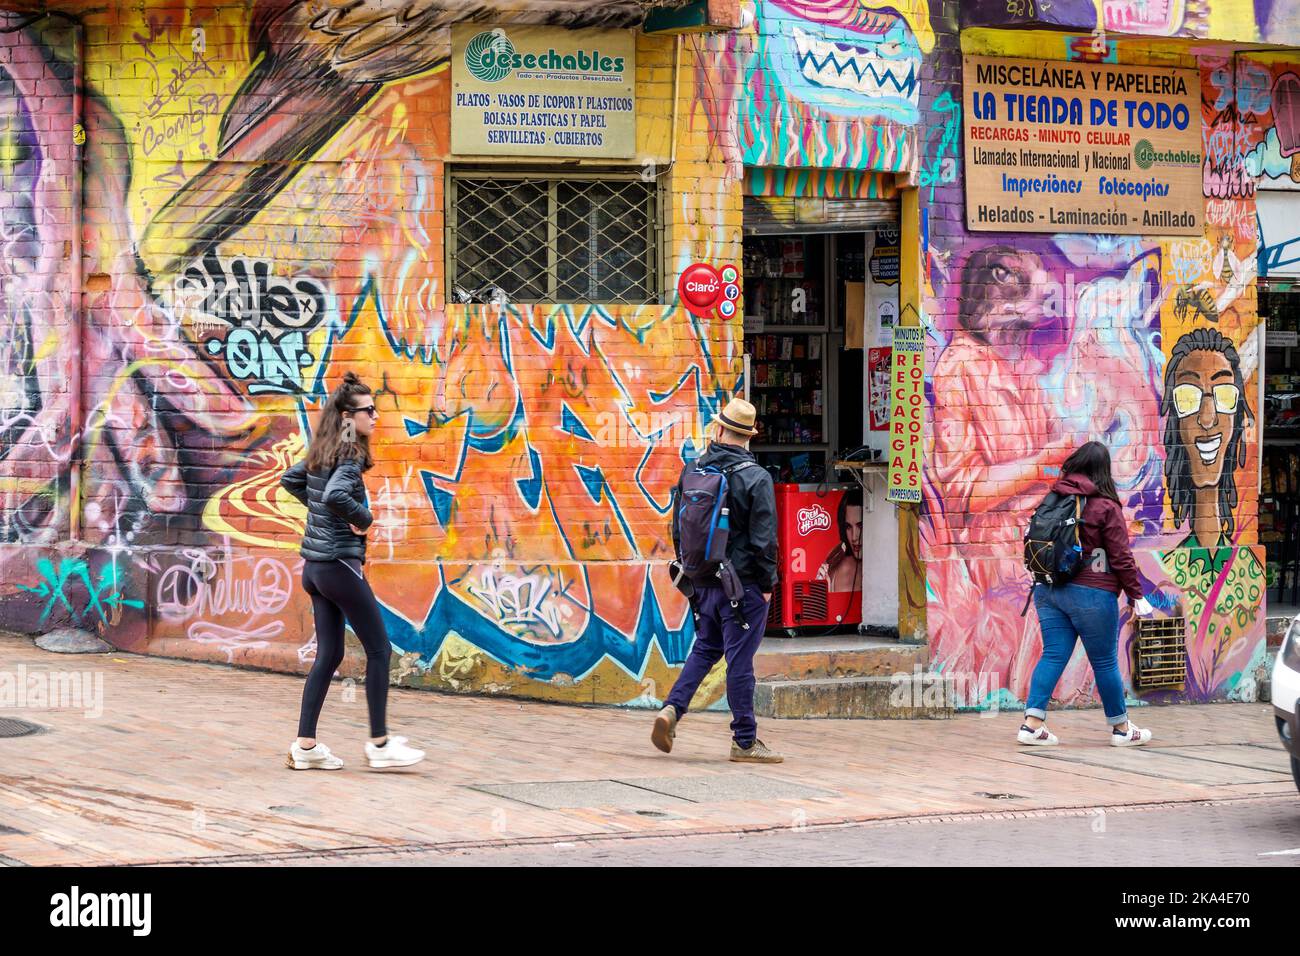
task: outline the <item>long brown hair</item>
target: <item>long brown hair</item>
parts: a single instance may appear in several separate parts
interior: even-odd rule
[[[345,433],[343,413],[352,409],[355,396],[370,395],[372,390],[353,372],[349,371],[344,374],[342,383],[330,394],[321,413],[316,431],[311,440],[306,459],[308,471],[330,471],[342,460],[356,460],[363,471],[372,467],[373,459],[369,444],[369,437],[352,432],[350,441]]]
[[[1061,475],[1077,474],[1087,478],[1096,486],[1099,495],[1120,503],[1112,473],[1110,453],[1106,446],[1096,441],[1089,441],[1078,448],[1065,462],[1061,468]]]

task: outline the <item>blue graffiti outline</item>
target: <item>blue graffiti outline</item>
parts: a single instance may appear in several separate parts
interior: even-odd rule
[[[633,640],[593,613],[579,637],[563,644],[537,644],[520,638],[494,623],[449,587],[443,566],[439,563],[439,590],[419,625],[380,603],[380,608],[391,643],[403,652],[417,653],[424,664],[431,664],[452,632],[498,662],[534,680],[549,681],[562,674],[581,682],[607,658],[634,678],[642,677],[652,647],[656,645],[669,665],[684,664],[694,635],[691,615],[685,617],[682,628],[670,629],[664,620],[647,568]],[[591,594],[590,580],[583,565],[583,580]]]

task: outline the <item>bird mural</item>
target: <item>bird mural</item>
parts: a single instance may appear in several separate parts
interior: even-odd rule
[[[389,83],[443,67],[450,61],[450,26],[464,22],[557,26],[571,29],[631,27],[640,24],[644,10],[637,0],[593,3],[582,0],[547,0],[543,2],[461,2],[457,0],[259,0],[254,4],[249,31],[250,73],[227,106],[220,127],[217,156],[157,213],[142,236],[141,253],[156,275],[174,274],[236,233],[301,171],[301,164],[316,153]]]
[[[201,505],[194,488],[214,483],[263,429],[247,402],[209,361],[198,355],[158,303],[132,251],[134,237],[128,211],[129,171],[119,160],[128,150],[125,129],[104,100],[92,91],[83,93],[84,148],[75,157],[65,147],[73,138],[73,73],[54,51],[70,47],[67,20],[0,11],[0,31],[8,56],[0,77],[6,95],[0,105],[0,231],[5,253],[0,259],[0,325],[12,333],[0,338],[0,543],[45,547],[81,529],[81,541],[113,549],[144,535],[163,536],[196,521]],[[73,568],[96,597],[86,620],[101,622],[119,593],[101,573],[96,585],[78,560],[60,557],[57,571],[23,590],[48,615],[57,606],[72,610],[63,589]],[[78,161],[87,203],[76,226],[66,221],[66,186]],[[73,301],[67,260],[78,225],[83,273],[93,278]],[[24,548],[0,548],[0,581],[19,582],[27,559]]]

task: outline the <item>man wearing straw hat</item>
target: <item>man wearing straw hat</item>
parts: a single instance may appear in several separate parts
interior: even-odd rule
[[[699,685],[718,660],[725,657],[727,698],[733,716],[730,761],[779,764],[784,757],[766,747],[756,734],[753,659],[764,635],[770,598],[777,581],[777,529],[774,488],[770,475],[758,464],[747,446],[757,432],[755,407],[742,399],[732,399],[714,421],[712,441],[700,460],[686,464],[686,470],[714,465],[727,476],[729,527],[726,551],[727,561],[743,586],[743,596],[737,605],[727,598],[720,583],[695,582],[692,601],[697,635],[685,665],[654,723],[652,742],[662,752],[671,752],[677,723],[685,713]],[[682,488],[680,479],[675,494],[673,530],[675,549],[680,553],[677,517]]]

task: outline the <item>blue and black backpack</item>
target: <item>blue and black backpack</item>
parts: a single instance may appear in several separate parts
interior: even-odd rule
[[[743,596],[743,585],[726,559],[730,526],[729,513],[729,475],[755,463],[744,461],[724,469],[714,465],[689,465],[684,469],[679,485],[680,498],[675,512],[676,534],[678,548],[676,566],[673,570],[674,581],[681,587],[680,577],[696,585],[719,582],[734,610]]]

